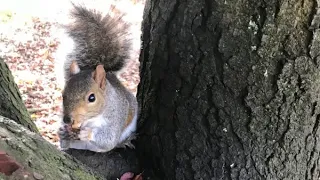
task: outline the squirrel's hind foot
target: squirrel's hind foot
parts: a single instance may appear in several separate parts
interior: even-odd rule
[[[131,141],[136,139],[137,137],[137,133],[132,133],[132,135],[131,135],[120,143],[118,144],[116,148],[124,148],[129,147],[127,148],[135,149],[135,147],[132,143]]]

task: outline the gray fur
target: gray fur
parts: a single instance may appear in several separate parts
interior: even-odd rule
[[[105,119],[104,125],[99,127],[95,128],[95,133],[94,131],[95,136],[94,138],[96,142],[93,142],[100,148],[108,151],[124,143],[131,147],[131,143],[126,142],[119,142],[119,139],[122,133],[125,122],[128,116],[128,110],[130,109],[134,110],[131,112],[137,112],[137,103],[134,96],[129,92],[125,88],[119,81],[113,73],[107,73],[107,77],[106,94],[107,94],[106,98],[107,102],[104,109],[103,116]],[[127,138],[130,142],[135,136],[133,133],[132,136]]]
[[[112,16],[108,14],[103,17],[101,12],[87,9],[79,5],[74,5],[74,10],[70,12],[74,22],[69,25],[65,26],[66,32],[74,41],[74,51],[67,55],[67,60],[65,64],[66,70],[66,77],[69,78],[69,66],[72,60],[76,60],[81,70],[88,69],[94,69],[98,64],[103,64],[106,71],[118,71],[124,66],[125,60],[129,58],[130,51],[132,47],[132,42],[130,34],[130,24],[126,22],[122,19],[123,15],[124,14]]]
[[[111,150],[117,147],[120,148],[126,148],[124,147],[134,148],[134,145],[130,142],[136,138],[136,134],[134,132],[122,142],[119,140],[122,133],[125,122],[128,116],[128,110],[131,109],[134,114],[138,114],[138,105],[135,96],[126,89],[112,72],[106,73],[107,81],[105,93],[106,95],[106,103],[103,109],[105,110],[102,113],[103,118],[103,122],[97,124],[94,122],[88,122],[83,125],[85,127],[90,127],[93,131],[94,137],[94,141],[88,142],[81,141],[77,140],[73,141],[74,140],[68,141],[68,139],[61,139],[61,145],[68,144],[72,148],[87,149],[93,151],[102,152],[106,152]],[[86,77],[83,73],[79,73],[72,76],[68,82],[64,92],[64,109],[66,110],[74,106],[77,102],[76,98],[83,98],[82,94],[85,94],[86,92],[82,90],[87,88],[84,87],[80,90],[71,87],[75,86],[82,85],[86,84],[88,80],[84,77]],[[65,130],[63,128],[59,134],[61,138],[65,134]],[[84,78],[84,82],[78,82],[79,78]],[[76,96],[68,96],[73,93]],[[77,80],[78,83],[75,83],[74,80]],[[84,73],[91,74],[90,72],[86,72]]]
[[[83,70],[85,71],[81,71],[77,74],[71,76],[67,81],[64,88],[63,95],[63,102],[64,114],[68,114],[73,110],[75,106],[79,101],[85,97],[90,88],[93,81],[91,73],[93,71],[87,70]]]

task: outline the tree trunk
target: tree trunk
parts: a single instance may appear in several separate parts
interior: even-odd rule
[[[34,132],[38,132],[36,125],[32,122],[31,118],[23,102],[17,86],[15,83],[11,73],[3,59],[0,58],[0,115],[4,116],[13,120]]]
[[[162,179],[273,179],[320,179],[319,141],[320,101],[320,79],[319,64],[320,32],[319,28],[320,22],[318,7],[320,1],[307,0],[269,1],[258,0],[224,1],[192,0],[180,1],[172,0],[152,1],[148,0],[146,4],[143,23],[143,45],[140,58],[141,66],[141,80],[138,90],[138,97],[141,107],[141,123],[139,129],[140,137],[138,149],[142,158],[144,167],[151,167],[156,175]]]

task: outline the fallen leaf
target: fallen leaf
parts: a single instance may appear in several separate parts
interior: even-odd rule
[[[134,173],[131,172],[127,172],[123,174],[120,178],[120,180],[132,180],[133,176],[134,178]]]
[[[8,176],[9,176],[14,172],[20,168],[20,165],[4,152],[2,151],[0,151],[0,173],[2,173]]]
[[[142,175],[142,173],[141,173],[137,175],[136,175],[133,180],[143,180]]]

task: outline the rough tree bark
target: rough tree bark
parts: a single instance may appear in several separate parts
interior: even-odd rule
[[[102,179],[102,177],[93,172],[93,171],[75,159],[61,152],[42,138],[39,134],[31,132],[27,129],[11,120],[4,117],[0,116],[0,179],[8,179],[17,180],[24,179],[28,180],[41,179],[56,179],[67,180],[76,179],[87,180]]]
[[[144,158],[143,164],[145,168],[152,167],[154,173],[162,179],[286,179],[320,179],[319,144],[320,98],[320,73],[319,69],[320,31],[319,0],[289,0],[285,1],[275,0],[231,0],[219,1],[197,0],[161,0],[153,1],[149,0],[146,4],[142,30],[143,45],[140,58],[141,66],[141,80],[138,91],[138,98],[141,104],[140,135],[138,150]]]
[[[88,151],[83,151],[71,150],[67,151],[68,154],[60,151],[54,146],[45,140],[37,133],[30,132],[29,130],[7,118],[0,116],[0,179],[14,179],[19,180],[23,179],[30,180],[36,179],[61,180],[72,180],[70,179],[83,180],[108,179],[112,180],[118,178],[127,171],[137,174],[141,172],[138,166],[135,154],[132,150],[128,150],[120,149],[112,151],[108,153],[95,153]],[[27,175],[28,178],[22,178]]]
[[[42,138],[37,132],[36,126],[31,120],[24,105],[18,90],[17,86],[14,81],[10,71],[5,63],[0,59],[0,145],[0,179],[53,179],[67,179],[87,180],[100,179],[114,179],[119,178],[123,173],[128,172],[141,173],[135,153],[133,149],[117,149],[108,153],[95,153],[87,151],[73,150],[69,150],[65,153],[60,151],[54,146]]]
[[[20,124],[24,125],[26,127],[30,130],[34,132],[38,132],[36,125],[32,122],[31,118],[23,102],[17,86],[14,81],[11,73],[5,62],[0,57],[0,114],[13,120]]]

